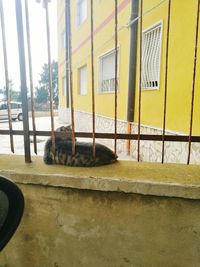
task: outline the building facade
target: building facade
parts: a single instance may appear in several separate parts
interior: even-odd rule
[[[141,71],[141,133],[162,134],[166,73],[166,51],[168,16],[168,0],[143,0],[142,33],[142,50],[140,54],[140,18],[138,22],[138,38],[134,41],[137,46],[137,57],[136,74],[134,113],[132,132],[137,133],[140,79],[140,55],[142,56]],[[167,88],[166,123],[166,133],[189,134],[194,62],[194,58],[196,31],[197,1],[191,0],[189,4],[187,0],[173,0],[171,4],[169,36]],[[96,124],[96,131],[114,132],[113,118],[115,101],[114,86],[115,46],[114,31],[115,27],[114,12],[114,1],[94,0],[94,77]],[[90,0],[85,0],[71,1],[72,57],[73,83],[73,90],[75,114],[75,130],[91,131],[92,127],[91,113],[92,109],[92,101],[90,23]],[[127,132],[127,111],[129,79],[130,44],[130,32],[131,0],[118,0],[118,107],[117,111],[118,117],[118,132]],[[58,0],[58,22],[59,66],[59,118],[70,124],[70,94],[66,89],[65,38],[65,9],[63,0]],[[198,104],[200,97],[200,53],[197,53],[197,58],[194,101],[193,126],[193,135],[200,135],[200,108]],[[155,154],[147,151],[152,149],[160,151],[160,143],[144,142],[143,159],[145,160],[148,154]],[[180,155],[187,148],[187,144],[181,144],[177,146]],[[119,151],[126,151],[125,142],[120,142]],[[132,144],[131,151],[133,156],[136,150]],[[160,161],[159,151],[155,160]],[[196,48],[200,49],[200,40]]]

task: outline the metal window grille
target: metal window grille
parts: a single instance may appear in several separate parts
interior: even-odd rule
[[[159,87],[160,73],[161,48],[162,27],[162,23],[160,23],[156,25],[147,30],[142,33],[142,78],[142,88],[145,89],[155,89]]]

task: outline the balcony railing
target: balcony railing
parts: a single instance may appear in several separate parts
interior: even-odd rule
[[[140,0],[140,13],[137,19],[130,23],[131,26],[136,21],[140,21],[139,29],[140,39],[140,54],[139,58],[140,64],[139,84],[138,117],[138,132],[134,134],[117,133],[118,113],[118,98],[117,89],[118,79],[117,75],[118,55],[117,51],[118,47],[118,0],[113,0],[113,5],[115,12],[114,34],[115,42],[115,78],[102,82],[102,91],[115,91],[114,104],[115,104],[114,113],[114,129],[113,133],[106,133],[96,132],[95,121],[95,111],[94,74],[94,53],[93,4],[93,0],[90,1],[91,16],[90,21],[91,29],[90,33],[91,47],[91,68],[92,82],[91,86],[92,90],[92,132],[75,132],[74,107],[73,80],[72,52],[71,35],[71,0],[65,0],[65,23],[66,37],[66,78],[67,88],[70,87],[70,102],[72,129],[72,140],[73,154],[75,151],[75,137],[86,138],[93,138],[93,156],[95,156],[95,143],[97,138],[110,139],[114,139],[114,151],[117,152],[117,140],[136,140],[138,145],[137,148],[137,160],[140,161],[140,141],[146,141],[162,142],[162,164],[165,160],[164,157],[165,145],[166,141],[171,142],[184,142],[188,143],[188,151],[187,164],[190,164],[191,148],[191,143],[196,142],[200,143],[200,136],[193,136],[193,117],[196,73],[197,65],[197,59],[199,23],[200,0],[197,1],[195,34],[193,64],[193,74],[191,92],[190,121],[190,126],[189,133],[184,136],[166,134],[166,113],[168,85],[168,69],[169,47],[169,35],[171,27],[171,0],[168,0],[167,19],[166,48],[165,61],[166,59],[165,74],[165,85],[162,134],[158,135],[141,134],[141,106],[142,96],[141,92],[142,88],[142,45],[143,39],[142,35],[143,29],[143,0]],[[3,1],[0,0],[0,13],[4,59],[5,81],[8,106],[9,130],[0,130],[0,135],[9,135],[11,151],[15,151],[13,136],[21,134],[24,138],[24,153],[26,162],[31,162],[30,141],[30,136],[33,136],[34,147],[34,151],[37,155],[37,136],[51,136],[54,144],[55,138],[59,133],[55,133],[54,124],[53,99],[52,86],[51,51],[49,17],[49,1],[44,0],[43,5],[45,9],[47,50],[48,54],[48,72],[49,86],[50,104],[49,102],[51,121],[51,131],[38,131],[35,122],[34,97],[33,90],[32,65],[31,44],[30,37],[31,33],[29,23],[29,11],[28,0],[23,1],[25,13],[25,19],[23,16],[23,9],[21,0],[15,0],[16,14],[16,25],[18,37],[19,55],[19,64],[21,84],[22,105],[23,113],[23,130],[13,130],[11,115],[10,94],[8,70],[7,59],[9,51],[7,51],[5,23],[3,5]],[[28,116],[27,77],[27,69],[29,70],[29,79],[31,96],[32,126],[33,130],[30,130]],[[26,65],[25,56],[27,52],[28,59],[28,68]],[[24,25],[26,25],[26,34],[24,31]]]

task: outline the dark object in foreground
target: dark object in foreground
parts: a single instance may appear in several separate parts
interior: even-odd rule
[[[4,248],[11,238],[15,232],[20,222],[21,218],[23,214],[24,206],[24,198],[22,193],[15,183],[3,177],[0,177],[0,251]]]
[[[76,141],[75,144],[75,153],[76,154],[72,155],[72,141],[68,139],[63,139],[59,137],[55,137],[55,155],[53,154],[52,145],[52,138],[48,139],[45,145],[44,158],[44,162],[47,164],[58,164],[70,166],[84,167],[88,167],[99,166],[108,164],[113,163],[117,161],[117,157],[110,149],[103,145],[96,143],[95,148],[96,146],[96,157],[93,157],[93,143],[80,142]]]

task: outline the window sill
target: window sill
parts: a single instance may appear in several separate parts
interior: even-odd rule
[[[115,94],[115,91],[111,91],[105,92],[98,91],[98,94],[102,95],[107,94]],[[119,93],[119,90],[117,90],[117,93]]]

